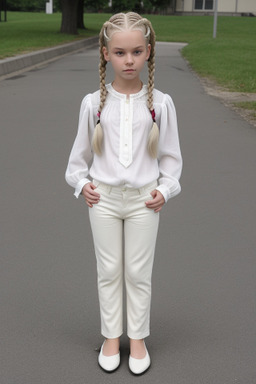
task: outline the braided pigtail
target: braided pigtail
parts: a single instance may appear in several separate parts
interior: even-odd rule
[[[156,123],[155,118],[155,113],[153,105],[153,96],[154,84],[155,62],[155,33],[150,22],[146,18],[147,22],[147,26],[149,29],[149,43],[151,46],[151,50],[150,55],[148,61],[148,96],[147,103],[152,117],[153,123],[152,127],[149,134],[148,141],[148,149],[149,153],[153,158],[157,158],[158,149],[159,133],[159,129]]]
[[[100,117],[107,95],[106,82],[105,84],[106,74],[106,68],[107,62],[104,57],[103,51],[102,49],[105,44],[104,34],[105,28],[105,24],[104,24],[99,36],[99,40],[100,60],[99,66],[100,88],[100,103],[98,113],[97,112],[98,119],[94,132],[92,142],[92,146],[94,151],[97,155],[101,155],[102,151],[103,136],[103,132],[102,127],[100,121]]]

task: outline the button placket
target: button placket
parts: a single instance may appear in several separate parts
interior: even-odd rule
[[[132,131],[133,109],[133,101],[128,99],[121,101],[121,106],[120,110],[121,114],[120,123],[121,121],[120,134],[120,148],[119,159],[120,163],[127,167],[132,163]]]

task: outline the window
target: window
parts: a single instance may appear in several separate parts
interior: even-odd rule
[[[197,10],[213,10],[214,0],[195,0],[195,2],[194,9]]]
[[[213,0],[205,0],[205,9],[208,10],[212,10],[213,8]]]

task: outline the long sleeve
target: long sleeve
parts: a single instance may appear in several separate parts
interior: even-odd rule
[[[166,201],[180,193],[181,189],[179,181],[182,169],[182,159],[180,149],[178,132],[177,119],[175,107],[171,98],[169,95],[165,95],[164,99],[161,105],[160,118],[158,123],[160,128],[159,147],[159,151],[158,156],[160,177],[159,178],[159,185],[157,188],[163,195]]]
[[[65,175],[66,182],[75,189],[74,195],[78,198],[84,185],[91,181],[88,179],[89,171],[89,164],[92,158],[91,142],[91,138],[94,127],[95,121],[94,123],[93,109],[91,99],[91,94],[88,94],[83,100],[81,104],[80,112],[79,117],[78,132],[71,151]]]

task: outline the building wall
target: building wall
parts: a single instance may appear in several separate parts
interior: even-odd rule
[[[250,12],[256,14],[256,0],[240,0],[238,1],[237,12],[243,13],[241,12]]]
[[[219,12],[236,13],[252,13],[256,14],[256,0],[219,0],[218,3],[218,10]],[[194,0],[177,0],[176,5],[176,11],[179,12],[194,12]],[[208,11],[203,10],[204,13]],[[197,10],[196,10],[196,12],[201,12]]]
[[[238,0],[219,0],[218,3],[218,11],[221,12],[236,12],[236,4]],[[248,0],[242,0],[244,3],[244,1],[246,2]],[[240,1],[241,3],[241,0]]]
[[[181,12],[183,11],[184,0],[176,0],[176,11]]]
[[[194,1],[192,0],[184,0],[184,12],[188,12],[193,11],[194,3]]]

